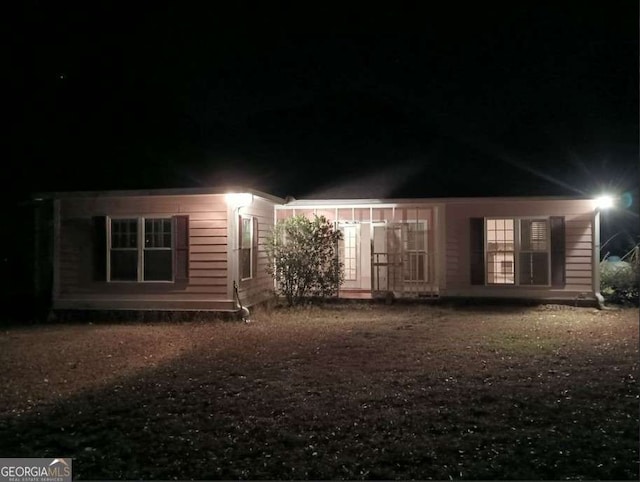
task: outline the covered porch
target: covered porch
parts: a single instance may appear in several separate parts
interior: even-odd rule
[[[441,216],[441,205],[410,202],[390,202],[346,200],[342,201],[306,201],[293,201],[276,209],[276,221],[301,214],[307,217],[322,216],[333,222],[343,235],[338,247],[339,258],[344,267],[344,282],[339,291],[339,297],[355,299],[388,298],[423,298],[438,297],[441,279],[443,243],[442,230],[437,228]]]

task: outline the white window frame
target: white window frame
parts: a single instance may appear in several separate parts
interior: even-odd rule
[[[405,230],[407,239],[402,242],[406,247],[403,246],[403,250],[409,260],[412,254],[419,259],[419,255],[424,255],[424,267],[423,265],[424,279],[411,279],[410,267],[403,269],[403,281],[406,283],[429,283],[429,261],[428,257],[429,253],[428,235],[429,229],[429,224],[427,219],[416,219],[401,222],[404,225],[417,225],[421,224],[423,228],[422,232],[424,237],[424,249],[409,249],[409,234],[410,230],[408,228]],[[417,276],[419,271],[415,271]]]
[[[483,235],[484,243],[484,264],[485,286],[498,287],[539,288],[547,288],[551,286],[551,243],[550,220],[549,216],[501,216],[485,218]],[[488,283],[488,249],[487,220],[512,220],[514,224],[514,244],[513,251],[514,279],[514,283]],[[530,253],[532,252],[547,253],[547,284],[520,284],[520,253]],[[521,249],[521,221],[544,221],[546,224],[546,231],[547,235],[546,244],[546,251],[533,251]]]
[[[107,231],[106,262],[107,282],[112,283],[174,283],[176,271],[175,260],[175,242],[176,230],[175,221],[172,216],[146,216],[125,215],[121,216],[107,216]],[[171,280],[144,280],[144,258],[145,250],[169,250],[171,253]],[[112,249],[119,250],[136,250],[138,256],[137,261],[137,280],[111,280],[111,253]],[[161,219],[166,219],[170,220],[171,232],[171,248],[146,248],[144,244],[145,224],[145,220],[158,220]],[[134,218],[137,222],[137,244],[136,248],[112,248],[112,221],[116,220],[133,220]]]
[[[254,224],[255,226],[254,216],[250,215],[240,214],[239,217],[241,225],[239,231],[238,262],[239,279],[242,281],[250,280],[254,278],[254,268],[253,264],[254,250]],[[249,246],[249,258],[250,262],[249,269],[249,277],[243,277],[242,254],[243,250],[248,248],[243,248],[244,234],[244,221],[249,220],[250,233]]]
[[[515,286],[518,284],[517,275],[518,277],[517,260],[518,260],[517,247],[518,231],[519,221],[512,217],[497,217],[495,218],[489,218],[485,219],[484,228],[484,257],[485,284],[489,286]],[[513,224],[513,228],[512,232],[513,236],[512,242],[513,246],[512,250],[489,250],[489,221],[511,221]],[[512,262],[513,282],[489,282],[489,254],[500,255],[512,255]],[[497,261],[501,265],[508,261],[502,260]],[[502,271],[498,273],[503,276],[507,275]]]

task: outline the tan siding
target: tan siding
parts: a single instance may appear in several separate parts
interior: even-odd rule
[[[251,206],[241,208],[241,214],[249,215],[257,217],[258,221],[258,238],[257,271],[252,279],[240,281],[239,286],[239,292],[242,302],[248,305],[261,301],[267,298],[273,290],[273,281],[266,271],[267,263],[267,257],[265,248],[267,238],[273,227],[274,211],[274,205],[270,202],[259,198],[255,198]],[[313,218],[313,210],[306,210],[305,214],[309,215]],[[293,212],[288,210],[288,216],[292,216]]]
[[[227,286],[225,282],[224,284],[212,285],[203,285],[191,284],[185,291],[185,293],[200,293],[213,295],[217,295],[214,299],[225,299],[227,295]]]
[[[190,254],[190,261],[227,261],[227,252],[202,252],[196,253],[192,251]]]
[[[200,229],[212,229],[221,228],[225,230],[225,233],[227,228],[226,214],[225,212],[225,217],[221,219],[196,219],[190,216],[190,227],[195,230]]]
[[[222,285],[226,286],[227,282],[226,281],[226,276],[220,277],[194,277],[192,276],[189,281],[189,286],[222,286]]]
[[[201,245],[218,245],[227,246],[227,236],[194,236],[191,230],[190,241],[190,246]]]
[[[169,310],[173,299],[178,307],[183,299],[195,303],[200,299],[205,304],[228,299],[227,286],[227,206],[223,195],[177,195],[173,196],[75,198],[61,199],[60,293],[66,300],[95,298],[111,300],[115,307],[121,299],[129,307],[135,307],[135,300],[139,300],[141,307],[151,300],[156,300]],[[185,283],[120,283],[94,282],[92,276],[91,217],[96,216],[119,216],[167,217],[181,214],[189,214],[190,264],[190,280]]]
[[[208,244],[204,245],[192,244],[190,248],[190,253],[227,253],[227,246],[224,244]]]
[[[209,296],[197,295],[193,295],[171,300],[164,298],[127,299],[120,297],[116,298],[94,297],[96,296],[86,297],[63,298],[54,301],[54,309],[77,309],[100,310],[162,310],[179,311],[183,310],[204,311],[235,311],[235,306],[232,300],[212,300]]]
[[[581,216],[575,216],[567,219],[565,224],[566,234],[566,282],[567,286],[582,286],[583,288],[592,284],[592,228],[591,213]]]
[[[456,295],[491,296],[516,296],[512,293],[522,293],[532,297],[547,298],[575,297],[577,292],[591,291],[592,265],[592,225],[593,209],[590,201],[560,200],[524,200],[520,202],[500,202],[452,203],[445,206],[446,228],[446,292]],[[469,271],[469,219],[473,217],[536,217],[565,216],[566,285],[564,289],[556,289],[526,290],[522,287],[515,287],[510,290],[479,286],[470,286]]]
[[[226,238],[227,234],[227,230],[226,227],[222,228],[206,228],[196,227],[192,226],[190,230],[190,235],[193,239],[193,237],[222,237]]]
[[[199,222],[206,221],[226,220],[226,212],[216,211],[210,212],[199,212],[189,213],[190,218],[190,222],[193,221],[197,223]],[[225,225],[226,227],[226,221],[224,221]]]
[[[592,253],[592,249],[579,249],[574,246],[575,247],[568,248],[570,247],[567,248],[566,253],[567,257],[577,257],[575,258],[585,257],[591,260]]]
[[[201,261],[197,262],[191,261],[190,264],[190,270],[206,269],[225,270],[227,269],[227,261],[226,259],[223,261]]]

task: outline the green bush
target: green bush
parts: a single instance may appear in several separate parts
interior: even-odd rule
[[[301,214],[278,222],[267,240],[268,272],[274,278],[279,294],[285,297],[290,306],[296,305],[306,297],[327,297],[335,294],[343,280],[342,265],[338,260],[337,245],[342,235],[324,216],[315,216],[313,222]]]
[[[601,286],[601,292],[607,302],[619,304],[631,304],[638,305],[639,298],[638,265],[634,258],[630,262],[624,261],[612,262],[604,261],[600,263]]]

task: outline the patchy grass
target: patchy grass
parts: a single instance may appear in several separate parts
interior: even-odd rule
[[[5,330],[0,335],[0,455],[5,456],[73,456],[76,478],[144,479],[450,479],[638,479],[638,310],[600,311],[582,308],[500,308],[456,309],[428,306],[348,306],[257,313],[252,324],[224,323],[57,325]]]

